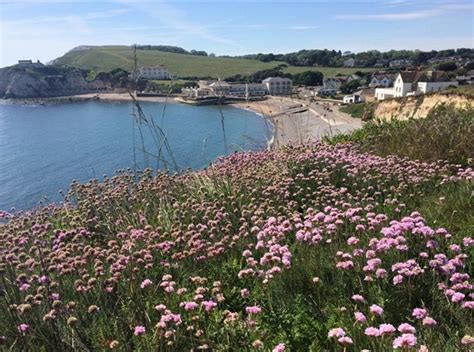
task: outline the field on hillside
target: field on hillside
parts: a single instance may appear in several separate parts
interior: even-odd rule
[[[224,78],[237,74],[248,75],[260,70],[272,68],[283,62],[272,62],[266,63],[255,60],[232,58],[209,57],[188,55],[165,52],[153,50],[138,50],[138,61],[139,65],[150,66],[162,64],[166,66],[172,74],[178,77],[217,77]],[[119,67],[130,71],[133,66],[132,50],[128,47],[122,46],[112,46],[108,47],[98,47],[87,50],[75,51],[70,52],[57,59],[57,64],[66,64],[87,69],[92,69],[96,71],[109,71]],[[320,71],[326,76],[334,75],[337,73],[347,74],[355,72],[360,69],[337,68],[327,67],[288,67],[288,73],[296,73],[308,70],[315,70]]]
[[[235,154],[219,160],[206,170],[178,175],[154,174],[149,170],[136,175],[124,171],[101,182],[93,180],[85,184],[74,183],[63,206],[41,208],[32,213],[16,214],[0,212],[0,344],[10,350],[63,351],[116,349],[122,351],[362,351],[471,351],[474,344],[473,236],[474,174],[465,157],[452,160],[461,164],[410,160],[406,155],[394,156],[398,144],[391,142],[381,156],[366,151],[354,143],[310,143],[283,147],[277,150]],[[460,117],[469,121],[448,140],[446,149],[458,140],[468,141],[474,115]],[[413,151],[431,148],[422,137],[409,139],[411,156],[423,155]],[[372,141],[378,137],[371,127],[358,134],[357,142]],[[395,124],[391,133],[402,138],[416,130]],[[437,123],[433,132],[444,138],[449,129],[440,128],[460,118]],[[457,153],[471,153],[471,149],[457,148]]]

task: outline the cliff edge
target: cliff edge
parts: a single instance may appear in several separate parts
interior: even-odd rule
[[[16,65],[0,69],[0,98],[10,99],[11,98],[40,98],[70,95],[90,92],[105,89],[107,86],[106,82],[99,80],[87,80],[87,72],[79,69],[66,67],[34,65]]]

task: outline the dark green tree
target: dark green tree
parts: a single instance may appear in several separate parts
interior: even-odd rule
[[[437,67],[438,70],[447,72],[454,71],[457,69],[457,66],[455,62],[446,62],[439,64]]]
[[[358,80],[350,80],[352,81],[343,84],[340,89],[342,93],[347,94],[353,93],[361,84],[362,83]]]
[[[321,72],[317,71],[304,71],[304,72],[293,75],[293,84],[297,85],[314,86],[322,85],[324,76]]]

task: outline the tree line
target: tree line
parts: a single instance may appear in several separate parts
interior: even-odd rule
[[[252,74],[247,75],[243,75],[239,74],[233,76],[227,77],[225,80],[228,82],[241,83],[259,83],[263,80],[270,77],[284,77],[289,78],[293,80],[293,84],[297,85],[301,85],[312,86],[322,85],[324,77],[322,72],[316,71],[306,71],[296,74],[292,74],[284,72],[284,69],[288,66],[285,64],[281,64],[273,68],[259,71]]]
[[[261,54],[263,53],[240,56],[242,58],[259,60],[263,62],[278,61],[282,61],[294,66],[322,66],[339,67],[343,66],[345,59],[353,58],[359,67],[372,67],[380,62],[386,63],[393,60],[409,60],[415,65],[422,65],[427,63],[432,59],[447,59],[451,57],[456,57],[474,60],[474,49],[468,48],[424,51],[414,50],[393,50],[386,52],[382,52],[374,50],[358,53],[349,54],[334,50],[302,50],[295,52],[284,54]]]
[[[341,52],[341,50],[316,49],[312,50],[303,50],[286,54],[262,53],[237,56],[237,58],[253,59],[263,62],[281,61],[289,65],[298,66],[318,66],[341,67],[344,65],[344,61],[350,58],[355,59],[357,67],[373,67],[378,63],[382,63],[386,64],[393,60],[408,60],[414,65],[422,65],[427,64],[429,60],[435,59],[440,60],[456,57],[474,60],[474,49],[470,48],[423,51],[417,50],[392,50],[385,52],[373,50],[357,53]],[[215,57],[215,54],[207,52],[203,50],[187,50],[181,47],[165,45],[137,45],[137,50],[154,50],[189,55]],[[230,58],[233,56],[220,56]]]
[[[189,51],[180,47],[175,46],[161,45],[136,45],[137,50],[155,50],[159,51],[175,53],[188,55],[203,56],[215,56],[213,53],[209,54],[205,51],[201,50],[197,50],[193,49]]]

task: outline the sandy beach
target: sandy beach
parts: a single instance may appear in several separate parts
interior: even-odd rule
[[[274,135],[273,146],[277,146],[293,143],[319,140],[325,136],[329,136],[341,133],[348,132],[361,127],[362,123],[360,119],[356,119],[344,113],[340,112],[337,105],[325,103],[317,102],[310,103],[306,101],[282,97],[271,97],[263,101],[235,103],[234,106],[251,110],[267,118],[273,123],[274,129]]]

